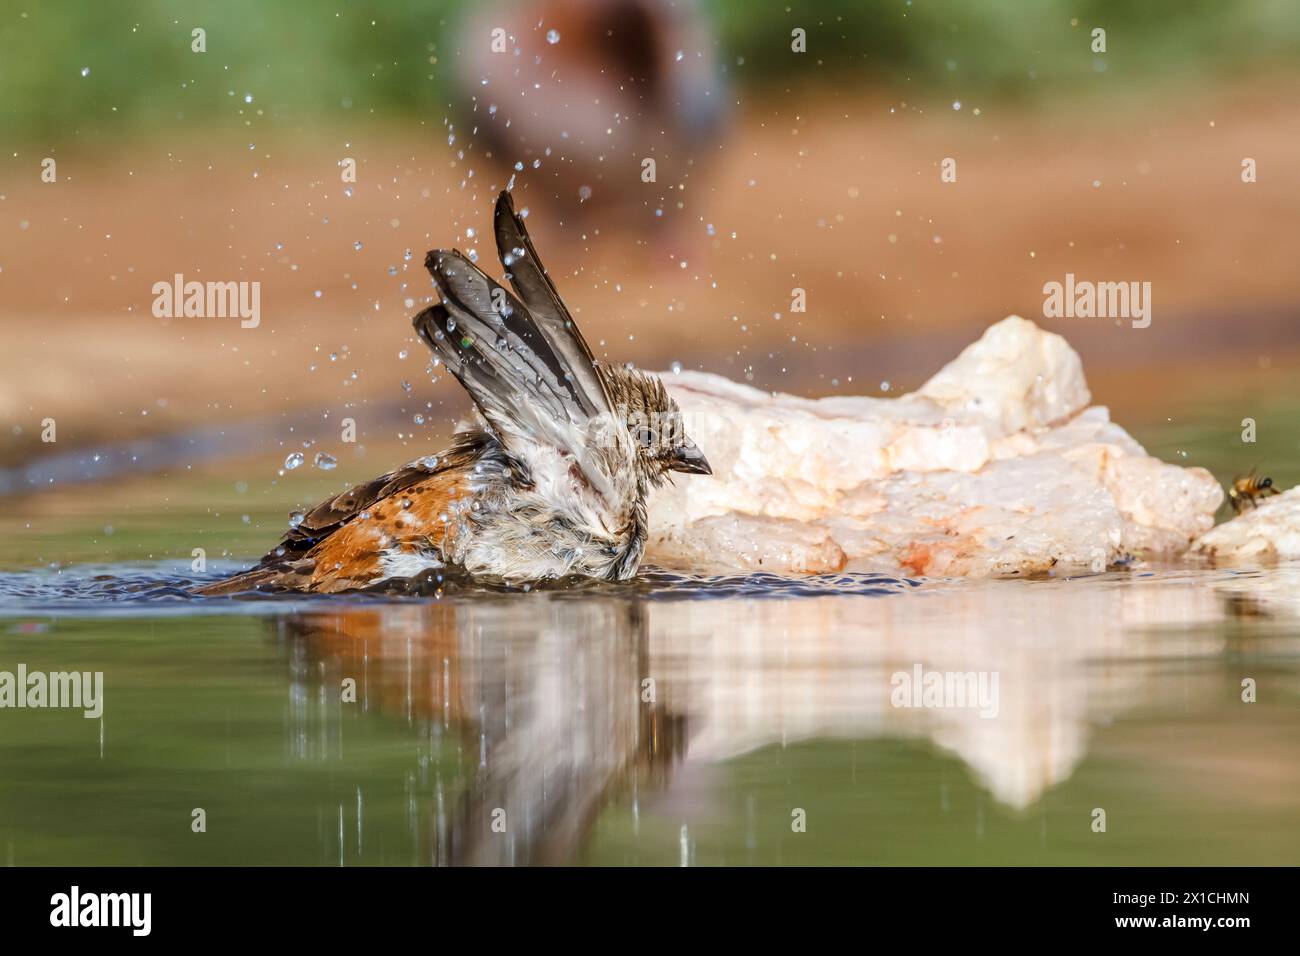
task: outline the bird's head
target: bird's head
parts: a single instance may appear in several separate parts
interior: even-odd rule
[[[615,410],[631,434],[638,449],[638,461],[646,478],[653,484],[661,484],[670,472],[705,475],[712,475],[711,468],[705,456],[685,432],[681,410],[669,395],[658,377],[632,368],[611,366],[600,366]]]

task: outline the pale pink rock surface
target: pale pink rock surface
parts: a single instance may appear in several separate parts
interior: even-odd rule
[[[1134,554],[1180,554],[1212,525],[1224,492],[1205,469],[1174,466],[1152,458],[1100,406],[1092,406],[1079,357],[1063,338],[1014,315],[994,325],[916,392],[897,398],[839,397],[816,400],[763,392],[704,372],[662,375],[683,412],[687,431],[709,457],[713,477],[679,477],[652,499],[647,560],[661,566],[715,572],[823,573],[850,570],[948,576],[988,576],[1062,570],[1098,570]]]

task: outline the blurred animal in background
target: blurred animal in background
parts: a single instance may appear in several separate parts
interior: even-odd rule
[[[1279,494],[1271,478],[1257,475],[1253,467],[1246,476],[1237,478],[1228,492],[1228,497],[1235,513],[1240,514],[1248,508],[1258,507],[1258,499]]]
[[[697,182],[704,160],[719,142],[725,111],[725,89],[716,58],[716,36],[694,0],[536,0],[488,5],[463,22],[457,44],[456,95],[477,143],[485,147],[496,161],[527,176],[531,194],[544,193],[556,202],[555,217],[569,221],[581,215],[603,222],[630,221],[642,229],[680,219],[693,176]]]

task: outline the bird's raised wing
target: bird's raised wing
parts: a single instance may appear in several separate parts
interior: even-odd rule
[[[494,214],[494,229],[499,258],[512,286],[555,353],[562,358],[578,386],[590,396],[604,396],[604,407],[611,407],[610,398],[591,351],[569,313],[548,273],[538,257],[523,220],[515,211],[511,194],[503,190],[498,197]]]
[[[622,498],[622,472],[627,471],[634,453],[627,429],[619,427],[602,383],[588,363],[575,367],[568,352],[555,347],[524,304],[457,251],[434,250],[426,257],[426,265],[439,289],[443,302],[424,310],[413,320],[418,333],[464,386],[503,445],[525,463],[535,467],[550,459],[553,472],[566,471],[575,463],[584,482],[599,495],[604,507],[615,506]]]

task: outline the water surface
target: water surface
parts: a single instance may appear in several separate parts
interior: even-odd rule
[[[173,563],[49,569],[0,575],[0,669],[104,671],[104,716],[91,720],[72,710],[0,710],[0,859],[15,864],[519,864],[1300,863],[1300,588],[1300,569],[1126,571],[1060,581],[907,581],[869,574],[806,579],[695,579],[653,571],[634,585],[508,592],[451,587],[420,595],[197,599],[184,590],[200,577]],[[997,675],[996,709],[895,706],[896,674],[932,671]],[[1256,681],[1257,702],[1242,702],[1242,679]],[[206,833],[191,832],[194,809],[206,812]],[[1098,808],[1106,812],[1106,832],[1092,831]]]

